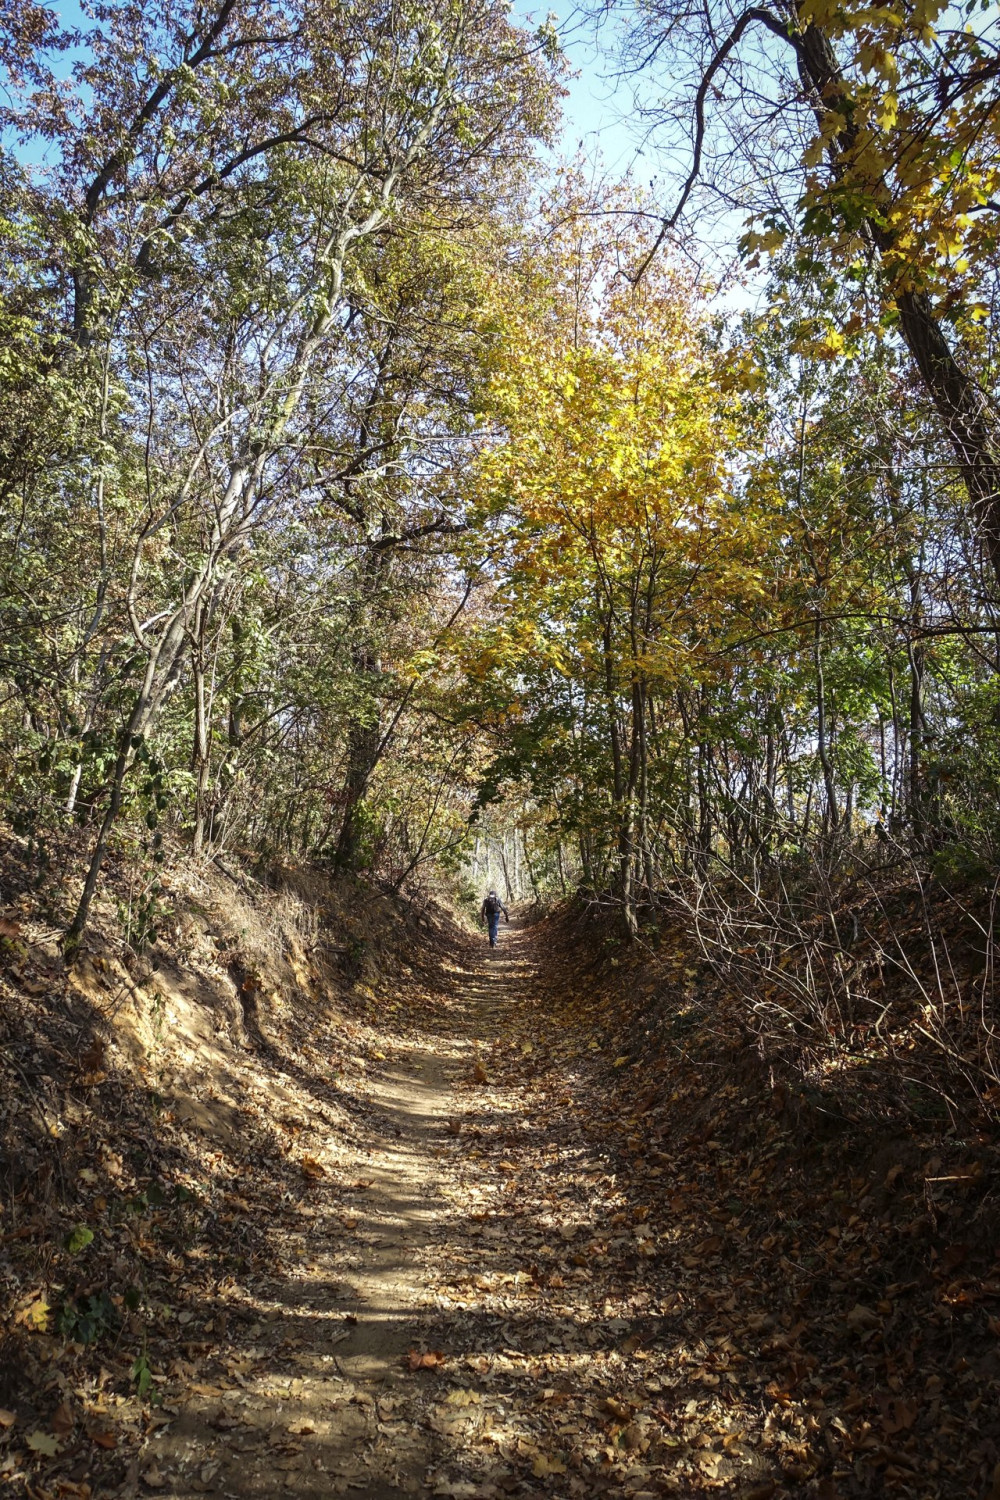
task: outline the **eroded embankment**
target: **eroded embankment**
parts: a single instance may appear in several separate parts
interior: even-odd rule
[[[0,926],[5,1301],[0,1359],[0,1480],[13,1492],[85,1496],[129,1491],[274,1493],[286,1472],[322,1476],[347,1457],[347,1474],[371,1474],[363,1439],[376,1419],[340,1368],[354,1329],[367,1327],[363,1359],[399,1363],[393,1301],[408,1308],[398,1270],[421,1244],[434,1217],[423,1144],[445,1097],[449,1045],[428,1049],[418,1036],[452,1001],[442,963],[460,935],[445,916],[354,887],[289,876],[269,890],[237,871],[177,869],[171,893],[174,916],[151,954],[139,961],[123,947],[113,921],[98,922],[85,950],[70,970],[16,865],[9,865],[7,888],[14,891]],[[421,1455],[413,1452],[402,1466],[422,1476]],[[239,1414],[222,1409],[226,1394],[239,1398]],[[368,1221],[374,1215],[384,1232],[377,1246]]]

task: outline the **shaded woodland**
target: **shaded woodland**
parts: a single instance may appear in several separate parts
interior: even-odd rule
[[[75,17],[25,0],[0,0],[0,947],[3,966],[4,1174],[14,1233],[9,1359],[22,1359],[42,1274],[20,1251],[36,1220],[71,1344],[77,1316],[120,1329],[136,1271],[108,1264],[70,1291],[65,1265],[95,1238],[46,1132],[76,1088],[113,1152],[109,1077],[134,1133],[136,1100],[167,1095],[137,1059],[167,1044],[149,1005],[189,1026],[153,976],[183,966],[190,933],[223,954],[201,999],[266,1071],[304,1042],[307,996],[357,1026],[376,1061],[381,977],[400,985],[384,1022],[402,1050],[462,994],[445,975],[488,884],[547,930],[608,1008],[602,1023],[549,963],[549,992],[511,980],[506,1002],[595,1031],[621,1058],[622,1161],[650,1160],[663,1099],[703,1111],[718,1077],[730,1155],[755,1100],[779,1122],[774,1152],[827,1182],[827,1129],[860,1153],[867,1222],[923,1152],[927,1183],[964,1182],[959,1208],[927,1198],[929,1256],[968,1258],[969,1362],[995,1324],[986,1266],[1000,1082],[995,977],[1000,855],[1000,438],[996,372],[1000,254],[1000,29],[989,5],[719,4],[613,3],[577,17],[626,96],[642,159],[613,175],[593,152],[568,153],[562,111],[569,68],[557,16],[538,26],[494,0],[101,5]],[[831,1436],[822,1458],[679,1471],[676,1489],[717,1479],[757,1495],[882,1493],[895,1464],[900,1494],[1000,1494],[1000,1451],[987,1433],[967,1468],[917,1484],[904,1454],[860,1470]],[[860,1392],[902,1451],[920,1427],[901,1356]],[[173,1169],[154,1132],[134,1162],[133,1199]],[[596,1494],[590,1468],[535,1470],[541,1493]],[[808,1369],[790,1357],[775,1402],[805,1413]],[[433,928],[431,965],[412,977],[413,950]],[[709,1127],[676,1146],[704,1163]],[[102,1492],[88,1469],[57,1494]],[[241,931],[219,890],[256,912]],[[150,1395],[135,1345],[132,1398]],[[139,1484],[126,1465],[104,1492]],[[638,1489],[607,1470],[609,1494]],[[295,1087],[319,1064],[301,1052]]]

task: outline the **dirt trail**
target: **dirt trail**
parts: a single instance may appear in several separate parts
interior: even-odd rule
[[[532,972],[529,934],[508,928],[496,954],[481,944],[466,961],[445,965],[450,1002],[421,1033],[396,1042],[388,1065],[373,1079],[354,1161],[335,1184],[318,1183],[300,1213],[303,1223],[297,1270],[254,1290],[258,1316],[239,1341],[233,1327],[224,1368],[232,1380],[195,1381],[184,1407],[156,1419],[136,1475],[142,1488],[171,1496],[212,1493],[236,1496],[363,1494],[375,1500],[401,1494],[479,1494],[476,1483],[447,1480],[439,1471],[469,1415],[469,1385],[442,1387],[443,1352],[452,1363],[457,1350],[444,1348],[457,1320],[442,1317],[440,1286],[443,1264],[475,1260],[482,1227],[468,1217],[466,1154],[468,1115],[461,1091],[476,1083],[477,1060],[495,1043],[498,1020],[523,1002]],[[427,1356],[424,1368],[411,1369],[413,1351]]]
[[[309,1180],[274,1204],[272,1276],[255,1270],[218,1287],[218,1302],[191,1316],[190,1366],[176,1360],[133,1477],[132,1498],[154,1492],[179,1500],[203,1493],[244,1500],[274,1496],[427,1495],[449,1500],[588,1500],[592,1495],[639,1500],[725,1488],[742,1500],[781,1500],[768,1445],[802,1440],[798,1429],[766,1431],[758,1391],[772,1377],[742,1354],[728,1333],[740,1311],[710,1205],[691,1209],[663,1194],[667,1158],[657,1152],[637,1177],[627,1123],[608,1111],[620,1024],[599,991],[592,1007],[570,934],[558,940],[546,924],[534,930],[504,929],[496,955],[483,942],[417,954],[422,970],[371,995],[365,1031],[370,1084],[359,1094],[344,1094],[319,1066],[293,1074],[277,1053],[252,1079],[267,1100],[296,1096],[299,1118],[291,1151]],[[313,1175],[309,1151],[327,1164]]]

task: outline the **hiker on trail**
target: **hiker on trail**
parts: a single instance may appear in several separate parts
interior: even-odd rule
[[[494,890],[490,890],[484,900],[481,910],[481,920],[488,929],[490,946],[494,949],[497,945],[499,920],[501,912],[505,920],[509,923],[509,914]]]

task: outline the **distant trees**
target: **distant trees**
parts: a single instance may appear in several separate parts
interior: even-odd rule
[[[635,265],[643,220],[614,230],[556,208],[553,215],[577,226],[550,255],[547,309],[516,337],[522,360],[494,382],[494,408],[505,438],[485,454],[476,480],[494,528],[483,560],[495,587],[495,616],[469,645],[470,708],[495,750],[482,782],[491,800],[502,783],[548,816],[531,816],[536,858],[575,847],[574,874],[618,903],[630,932],[675,876],[744,881],[749,892],[815,860],[830,868],[876,839],[938,859],[945,847],[990,849],[996,836],[996,792],[975,808],[983,720],[966,709],[996,691],[995,613],[978,588],[973,534],[964,523],[949,470],[941,480],[940,436],[915,413],[910,378],[885,343],[859,339],[850,362],[821,347],[825,299],[791,262],[775,281],[772,309],[725,336],[711,323],[695,286],[656,259],[636,287],[625,272]]]
[[[559,323],[532,320],[517,330],[510,366],[494,383],[495,407],[507,431],[507,444],[485,455],[478,483],[489,497],[503,556],[499,586],[506,648],[498,670],[514,674],[515,717],[537,705],[543,714],[546,766],[537,768],[553,790],[557,765],[570,782],[561,789],[567,802],[607,798],[612,826],[614,883],[628,921],[634,922],[635,890],[649,875],[651,770],[657,726],[650,704],[657,685],[685,677],[684,653],[670,648],[685,635],[691,586],[705,568],[714,568],[730,431],[692,290],[677,276],[654,268],[638,292],[614,272],[621,246],[581,248],[570,240],[550,264]],[[594,787],[585,763],[596,751],[602,766]],[[585,839],[580,856],[591,862]]]

